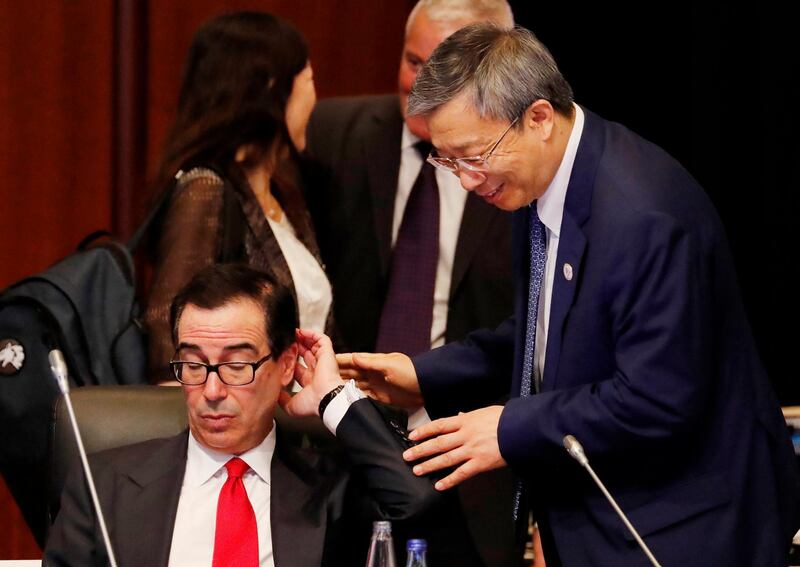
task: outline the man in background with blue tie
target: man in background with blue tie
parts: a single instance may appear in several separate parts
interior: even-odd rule
[[[515,514],[524,519],[530,505],[539,523],[548,567],[646,565],[647,561],[590,478],[562,448],[565,435],[578,437],[598,472],[662,565],[785,566],[790,541],[800,522],[796,464],[780,410],[758,356],[742,306],[724,231],[711,203],[691,176],[665,152],[618,124],[608,122],[573,102],[572,92],[546,48],[529,32],[478,24],[458,31],[440,45],[420,72],[409,100],[409,114],[425,117],[435,149],[429,161],[457,175],[464,188],[500,209],[514,211],[513,254],[516,286],[514,315],[493,331],[478,331],[461,341],[410,359],[402,355],[341,355],[340,363],[359,373],[363,388],[379,399],[424,406],[433,417],[458,415],[432,421],[411,434],[421,444],[405,452],[407,460],[430,459],[414,468],[418,474],[453,468],[436,486],[444,490],[487,470],[510,466],[520,477]],[[675,120],[685,120],[677,90],[674,107],[658,111],[675,113]],[[513,397],[505,406],[485,406],[506,391]]]

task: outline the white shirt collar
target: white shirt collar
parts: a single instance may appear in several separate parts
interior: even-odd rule
[[[585,120],[583,110],[575,104],[575,120],[560,166],[544,194],[537,201],[537,212],[540,219],[547,229],[557,237],[560,237],[560,230],[567,191],[578,147],[580,141]]]
[[[184,477],[184,485],[195,486],[200,486],[219,473],[220,474],[226,463],[236,455],[214,451],[200,444],[190,431],[187,450],[187,458],[186,471]],[[261,443],[255,447],[238,456],[248,464],[252,470],[268,485],[271,481],[271,462],[276,442],[275,423],[273,419],[272,427],[269,433]]]

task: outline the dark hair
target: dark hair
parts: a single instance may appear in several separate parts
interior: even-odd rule
[[[243,145],[253,145],[257,150],[255,158],[259,159],[274,148],[283,156],[288,149],[290,159],[281,162],[273,174],[273,192],[301,237],[306,237],[308,228],[304,218],[305,204],[298,187],[295,159],[297,153],[285,125],[285,109],[293,88],[295,76],[305,68],[308,61],[308,47],[300,32],[290,24],[271,14],[255,12],[236,12],[217,17],[204,24],[194,35],[184,67],[175,120],[167,136],[155,183],[155,193],[161,193],[170,186],[176,171],[204,165],[217,167],[235,186],[246,182],[246,176],[235,160],[236,150]]]
[[[307,46],[301,35],[293,26],[270,14],[253,12],[238,12],[220,16],[206,23],[195,33],[185,64],[175,120],[166,142],[161,164],[164,175],[171,176],[188,162],[207,163],[228,163],[233,161],[236,149],[245,144],[253,144],[267,151],[276,139],[286,146],[292,145],[285,125],[285,107],[292,90],[294,78],[306,65],[308,58]]]
[[[178,293],[171,304],[170,317],[174,346],[178,345],[178,325],[184,309],[189,304],[205,309],[216,309],[240,299],[251,299],[263,308],[266,334],[271,353],[276,358],[295,342],[295,330],[298,325],[297,313],[291,292],[284,286],[276,282],[269,274],[242,264],[214,264],[198,272]]]

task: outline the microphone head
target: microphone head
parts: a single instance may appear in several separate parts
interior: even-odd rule
[[[69,391],[68,376],[68,369],[62,352],[58,349],[54,349],[49,352],[48,359],[50,364],[50,368],[61,392],[65,394]]]
[[[563,444],[568,453],[582,466],[588,465],[588,459],[586,456],[583,448],[579,441],[572,435],[566,435],[563,439]]]

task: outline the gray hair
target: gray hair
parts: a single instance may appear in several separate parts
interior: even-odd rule
[[[573,96],[571,87],[561,74],[552,56],[544,45],[529,31],[523,28],[504,29],[493,24],[479,23],[464,27],[450,36],[437,47],[419,73],[409,97],[408,115],[428,115],[463,92],[470,93],[474,107],[480,116],[498,120],[513,120],[521,115],[532,102],[542,99],[549,101],[556,111],[565,116],[571,116],[573,107]]]
[[[407,35],[412,22],[420,10],[424,10],[429,19],[442,25],[460,22],[467,19],[471,20],[492,22],[500,26],[510,28],[514,26],[513,14],[510,6],[506,0],[419,0],[412,10],[407,20],[406,29]]]

